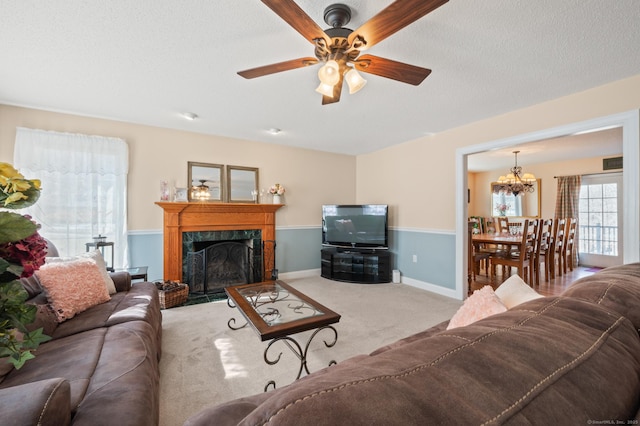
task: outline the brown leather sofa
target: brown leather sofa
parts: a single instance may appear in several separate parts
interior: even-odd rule
[[[130,275],[125,272],[111,273],[117,291],[108,302],[93,307],[58,325],[45,324],[45,333],[52,337],[51,341],[41,344],[34,359],[30,360],[20,369],[10,371],[0,383],[0,424],[8,425],[158,425],[159,415],[159,372],[158,365],[161,353],[161,313],[157,290],[153,283],[137,283],[132,285]],[[22,282],[29,295],[31,303],[39,304],[46,303],[46,298],[37,280],[33,277]]]
[[[444,323],[366,355],[358,356],[305,377],[285,387],[269,392],[243,398],[205,409],[191,417],[184,425],[329,425],[524,424],[638,424],[640,395],[640,264],[636,263],[608,269],[575,282],[562,296],[539,298],[516,306],[506,312],[486,318],[467,326],[447,330]]]

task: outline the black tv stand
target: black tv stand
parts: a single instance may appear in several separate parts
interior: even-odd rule
[[[386,283],[391,282],[391,254],[387,249],[365,248],[350,248],[324,247],[321,251],[321,276],[332,280],[359,283]]]

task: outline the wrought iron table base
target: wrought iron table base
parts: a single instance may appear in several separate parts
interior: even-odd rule
[[[332,341],[323,340],[323,342],[327,348],[333,347],[336,344],[338,336],[336,329],[332,326],[329,325],[316,329],[308,339],[304,348],[293,338],[290,336],[285,336],[276,338],[270,341],[264,352],[264,359],[267,364],[274,365],[278,363],[282,355],[282,351],[278,355],[276,359],[269,359],[268,353],[272,345],[280,341],[281,341],[287,345],[300,361],[300,365],[296,379],[297,380],[302,376],[303,370],[306,374],[310,374],[307,363],[307,356],[310,345],[318,333],[326,329],[333,331],[334,336]],[[275,381],[271,380],[264,386],[264,391],[267,392],[272,385],[274,390],[276,386]],[[329,366],[337,364],[335,360],[330,360]]]
[[[271,357],[269,352],[274,344],[281,341],[294,353],[300,362],[296,379],[300,378],[304,373],[311,374],[307,363],[310,346],[318,334],[325,330],[331,330],[323,342],[327,348],[333,347],[337,342],[338,334],[335,328],[330,325],[339,322],[340,315],[293,288],[284,282],[277,280],[267,282],[246,284],[228,287],[224,289],[228,296],[227,303],[229,307],[238,309],[242,314],[245,321],[238,321],[232,317],[227,322],[228,327],[233,330],[238,330],[250,325],[255,329],[261,340],[269,342],[265,348],[263,358],[268,365],[276,365],[284,354],[280,351],[276,357]],[[292,336],[304,332],[310,332],[311,334],[304,345]],[[265,393],[271,387],[276,388],[275,380],[270,380],[264,388]],[[331,360],[329,366],[336,364],[335,360]]]
[[[233,317],[228,320],[228,327],[233,330],[238,330],[243,328],[247,326],[248,322],[246,320],[244,324],[239,326],[235,326],[236,321],[237,320]],[[229,297],[227,300],[227,305],[231,308],[236,308],[236,305],[232,303],[231,299]]]

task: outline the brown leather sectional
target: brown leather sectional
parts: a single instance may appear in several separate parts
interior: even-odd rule
[[[130,275],[124,271],[110,274],[117,288],[110,301],[93,307],[60,324],[53,324],[45,319],[42,324],[52,340],[41,345],[35,353],[36,358],[28,361],[21,369],[9,372],[0,383],[0,423],[20,425],[157,425],[159,414],[159,372],[158,365],[161,353],[161,314],[157,291],[153,283],[137,283],[132,285]],[[37,279],[33,277],[22,282],[30,297],[30,302],[38,304],[47,303]]]
[[[188,420],[185,425],[348,425],[573,424],[637,424],[640,417],[640,263],[611,268],[579,280],[561,296],[536,299],[464,327],[447,330],[444,323],[366,355],[360,355],[305,377],[289,385],[273,391],[239,399],[205,409]]]

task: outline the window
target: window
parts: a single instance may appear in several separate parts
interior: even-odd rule
[[[618,182],[601,182],[585,179],[581,186],[579,200],[579,253],[608,256],[619,256],[619,203],[618,196],[619,186]]]
[[[17,128],[14,164],[24,175],[42,180],[41,197],[35,205],[26,210],[41,227],[40,233],[54,243],[62,256],[71,256],[86,251],[85,243],[92,242],[93,236],[107,236],[107,241],[114,242],[114,267],[119,268],[128,266],[127,227],[127,195],[128,147],[123,139]]]

